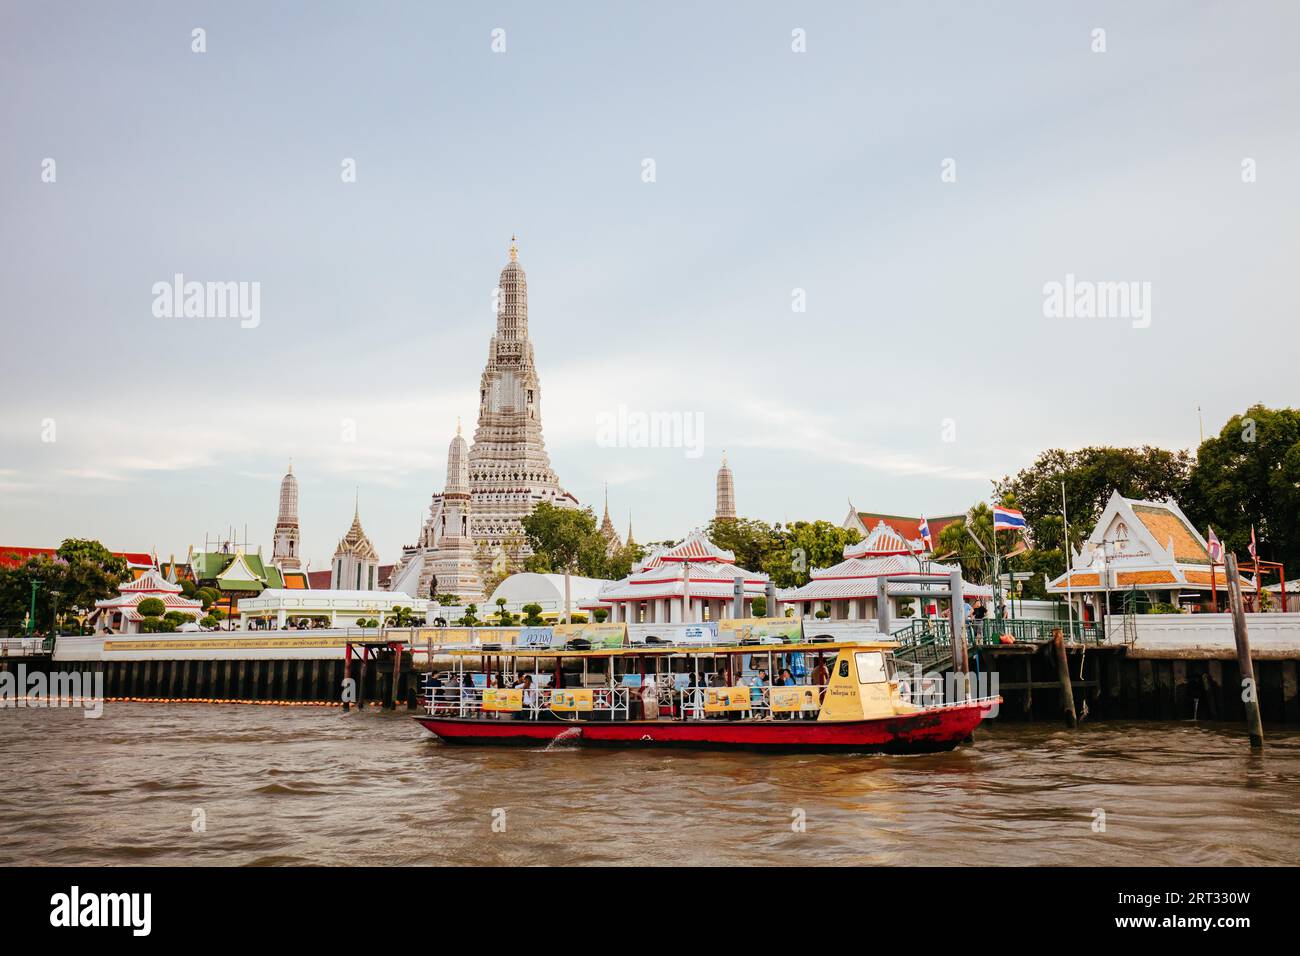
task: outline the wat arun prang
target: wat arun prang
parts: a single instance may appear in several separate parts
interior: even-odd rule
[[[470,590],[474,576],[465,565],[471,548],[482,577],[504,556],[514,568],[529,553],[521,521],[543,500],[558,507],[578,507],[577,499],[559,484],[544,446],[541,418],[541,389],[528,332],[527,281],[513,236],[506,266],[502,269],[496,295],[496,330],[490,341],[488,359],[480,381],[478,422],[468,454],[468,503],[456,488],[435,494],[417,545],[406,548],[392,576],[390,588],[425,598],[433,591],[457,593]],[[457,451],[455,438],[449,451],[449,476],[452,472]],[[446,528],[446,512],[451,505],[456,512],[451,530]],[[457,527],[468,527],[468,540],[454,532]],[[484,595],[465,593],[461,599],[481,599]]]

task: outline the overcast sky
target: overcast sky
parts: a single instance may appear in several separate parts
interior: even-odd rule
[[[69,536],[95,536],[114,549],[181,553],[234,524],[269,555],[280,479],[290,458],[300,479],[303,553],[324,569],[360,495],[361,520],[387,563],[414,537],[443,470],[458,415],[471,433],[493,320],[492,295],[513,232],[526,270],[547,448],[562,482],[599,513],[603,483],[621,531],[631,513],[638,540],[678,537],[712,516],[715,471],[726,448],[741,514],[771,520],[842,519],[848,507],[928,516],[963,510],[1046,447],[1107,443],[1195,447],[1201,404],[1207,434],[1253,401],[1294,406],[1296,226],[1300,195],[1300,7],[1292,3],[852,3],[836,4],[24,3],[0,3],[0,375],[0,544],[50,546]],[[188,280],[260,283],[259,319],[155,317],[153,286],[180,273]],[[1046,317],[1044,285],[1077,279],[1151,284],[1147,317]],[[698,448],[639,448],[601,440],[598,423],[619,409],[701,416]],[[193,29],[206,30],[206,52],[193,52]]]

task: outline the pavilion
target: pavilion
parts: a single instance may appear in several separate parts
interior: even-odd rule
[[[304,590],[277,588],[263,590],[260,594],[240,600],[240,629],[260,628],[281,629],[310,626],[323,621],[330,627],[356,627],[358,621],[374,618],[381,621],[398,606],[411,609],[413,619],[420,624],[425,620],[428,601],[414,598],[400,592],[365,590]]]
[[[672,547],[656,549],[633,568],[629,576],[608,584],[600,590],[595,601],[583,602],[580,606],[587,608],[609,607],[611,622],[642,623],[695,623],[732,618],[736,578],[743,581],[743,617],[751,616],[754,597],[765,597],[770,580],[768,575],[736,567],[734,554],[718,547],[701,532],[697,530]]]
[[[137,609],[138,604],[145,599],[154,598],[161,600],[166,608],[164,613],[173,611],[194,615],[196,621],[204,615],[201,601],[182,597],[180,586],[166,580],[157,569],[150,569],[137,578],[119,585],[119,596],[96,601],[94,611],[89,615],[88,622],[96,633],[134,634],[140,632],[140,622],[144,619]]]
[[[882,519],[871,530],[864,541],[844,547],[842,561],[828,568],[810,570],[810,581],[803,586],[783,590],[777,594],[782,604],[795,606],[799,617],[814,617],[818,611],[826,610],[831,620],[863,620],[878,618],[879,579],[902,575],[910,577],[908,582],[886,582],[891,621],[900,618],[905,604],[928,587],[928,582],[915,582],[917,577],[933,580],[935,592],[933,600],[921,596],[921,612],[924,617],[938,612],[938,602],[946,597],[951,573],[957,566],[931,561],[924,541],[905,539],[893,525]],[[963,592],[966,597],[992,598],[992,587],[965,582]]]
[[[1160,602],[1179,607],[1187,603],[1209,611],[1215,594],[1220,607],[1226,603],[1228,580],[1223,564],[1211,564],[1207,543],[1172,498],[1162,502],[1127,499],[1113,492],[1093,530],[1080,549],[1071,551],[1071,569],[1047,584],[1048,593],[1067,595],[1079,619],[1094,621],[1107,611],[1123,612],[1125,600],[1139,599],[1146,607]],[[1253,594],[1257,584],[1242,569],[1242,590]]]

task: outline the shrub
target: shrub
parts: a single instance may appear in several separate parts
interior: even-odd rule
[[[166,609],[164,602],[158,598],[145,598],[138,603],[136,607],[137,612],[146,618],[162,616]]]

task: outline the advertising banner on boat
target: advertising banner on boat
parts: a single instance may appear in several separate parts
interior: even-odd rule
[[[704,711],[709,712],[719,712],[743,710],[751,710],[751,688],[746,686],[737,687],[704,688]]]
[[[557,645],[563,645],[572,640],[581,639],[588,641],[591,647],[623,647],[625,639],[625,625],[621,622],[585,623],[558,624],[554,626],[554,640]]]
[[[523,688],[487,688],[482,691],[482,711],[520,711],[523,707]]]
[[[550,647],[554,639],[554,629],[546,625],[536,627],[524,627],[519,630],[518,646],[541,647]]]
[[[816,711],[819,707],[818,688],[809,686],[795,686],[785,687],[775,686],[770,689],[770,703],[771,711],[775,713],[788,713],[809,710]]]
[[[802,640],[802,627],[800,618],[743,618],[723,619],[718,622],[719,642],[730,643],[745,640],[760,640],[781,641],[787,643],[796,643]]]
[[[660,622],[658,623],[636,623],[628,625],[629,643],[636,645],[648,643],[648,638],[654,638],[658,641],[676,644],[704,645],[717,643],[718,635],[717,622],[682,623]]]
[[[557,689],[551,692],[550,701],[550,709],[558,711],[588,712],[594,710],[594,690],[589,689]]]

